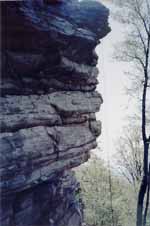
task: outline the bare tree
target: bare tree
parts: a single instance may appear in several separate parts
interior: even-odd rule
[[[140,183],[142,175],[142,165],[143,167],[142,158],[143,158],[142,145],[140,131],[138,126],[134,126],[134,127],[129,126],[125,128],[124,127],[123,135],[119,137],[119,139],[117,143],[117,162],[119,169],[119,170],[121,173],[127,180],[131,185],[133,185],[136,192],[137,194],[137,185]]]
[[[124,13],[120,17],[124,23],[124,24],[128,24],[129,29],[128,34],[124,43],[121,50],[123,60],[130,61],[134,64],[134,83],[135,87],[134,92],[139,88],[142,90],[141,93],[141,130],[143,146],[143,167],[142,178],[140,187],[138,195],[137,208],[137,220],[136,225],[141,226],[146,225],[146,221],[147,209],[149,205],[149,153],[150,135],[148,121],[147,117],[149,108],[148,106],[150,99],[148,95],[150,84],[150,24],[150,4],[149,0],[129,0],[125,1],[121,0],[116,0],[117,4],[119,1],[120,6],[124,7]],[[144,199],[147,205],[144,208]]]

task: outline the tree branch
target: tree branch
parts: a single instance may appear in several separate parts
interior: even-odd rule
[[[143,23],[145,30],[148,36],[150,36],[149,30],[147,26],[146,22],[142,14],[141,15],[141,11],[137,0],[136,1],[136,3],[135,10],[137,14],[140,18]]]
[[[144,51],[145,55],[146,53],[146,45],[144,41],[144,37],[143,39],[141,32],[136,24],[135,25],[135,26],[137,30],[138,34],[143,45]]]

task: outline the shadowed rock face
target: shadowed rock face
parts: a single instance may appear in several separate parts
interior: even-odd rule
[[[1,2],[2,18],[2,72],[0,106],[0,150],[1,162],[0,167],[1,181],[0,186],[2,199],[1,218],[1,226],[80,226],[83,220],[82,202],[76,196],[79,189],[79,185],[72,174],[69,170],[87,161],[89,157],[89,151],[96,147],[96,137],[101,133],[100,122],[96,121],[95,114],[100,108],[102,101],[101,95],[96,92],[97,79],[98,71],[96,67],[97,61],[97,56],[95,52],[95,47],[99,43],[99,39],[103,38],[110,30],[108,26],[108,11],[104,6],[97,2],[93,1],[61,0],[62,1],[40,0],[35,1],[28,0],[24,1],[9,1]]]

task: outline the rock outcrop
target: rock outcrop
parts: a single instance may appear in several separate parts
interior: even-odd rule
[[[100,122],[96,121],[95,114],[99,109],[102,102],[102,96],[95,91],[97,83],[98,71],[96,67],[97,61],[97,56],[95,52],[95,48],[98,44],[100,39],[104,37],[110,30],[108,23],[108,10],[98,2],[92,1],[63,0],[59,1],[45,0],[28,0],[24,1],[7,1],[1,2],[2,40],[1,60],[2,66],[1,86],[0,109],[0,151],[1,161],[0,168],[1,180],[0,184],[1,194],[1,226],[77,226],[81,225],[83,216],[82,203],[78,198],[79,185],[70,171],[70,169],[79,165],[88,160],[90,150],[96,147],[96,137],[101,133],[101,126]]]

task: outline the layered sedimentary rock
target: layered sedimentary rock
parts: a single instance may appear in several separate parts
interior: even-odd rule
[[[2,40],[1,60],[2,66],[1,86],[0,109],[0,151],[1,161],[0,168],[1,180],[0,185],[2,201],[1,202],[1,225],[6,226],[46,226],[50,225],[59,226],[80,226],[83,220],[82,203],[77,197],[79,186],[71,172],[69,172],[70,169],[83,163],[88,160],[90,150],[96,147],[96,137],[101,133],[101,123],[96,121],[95,114],[100,108],[102,101],[102,96],[95,91],[97,83],[98,71],[96,67],[97,61],[97,56],[95,52],[95,48],[98,44],[100,39],[104,37],[109,31],[108,20],[108,10],[98,2],[93,1],[61,0],[62,1],[40,0],[35,1],[29,0],[24,1],[9,1],[1,2],[2,22],[2,30],[1,28]]]

